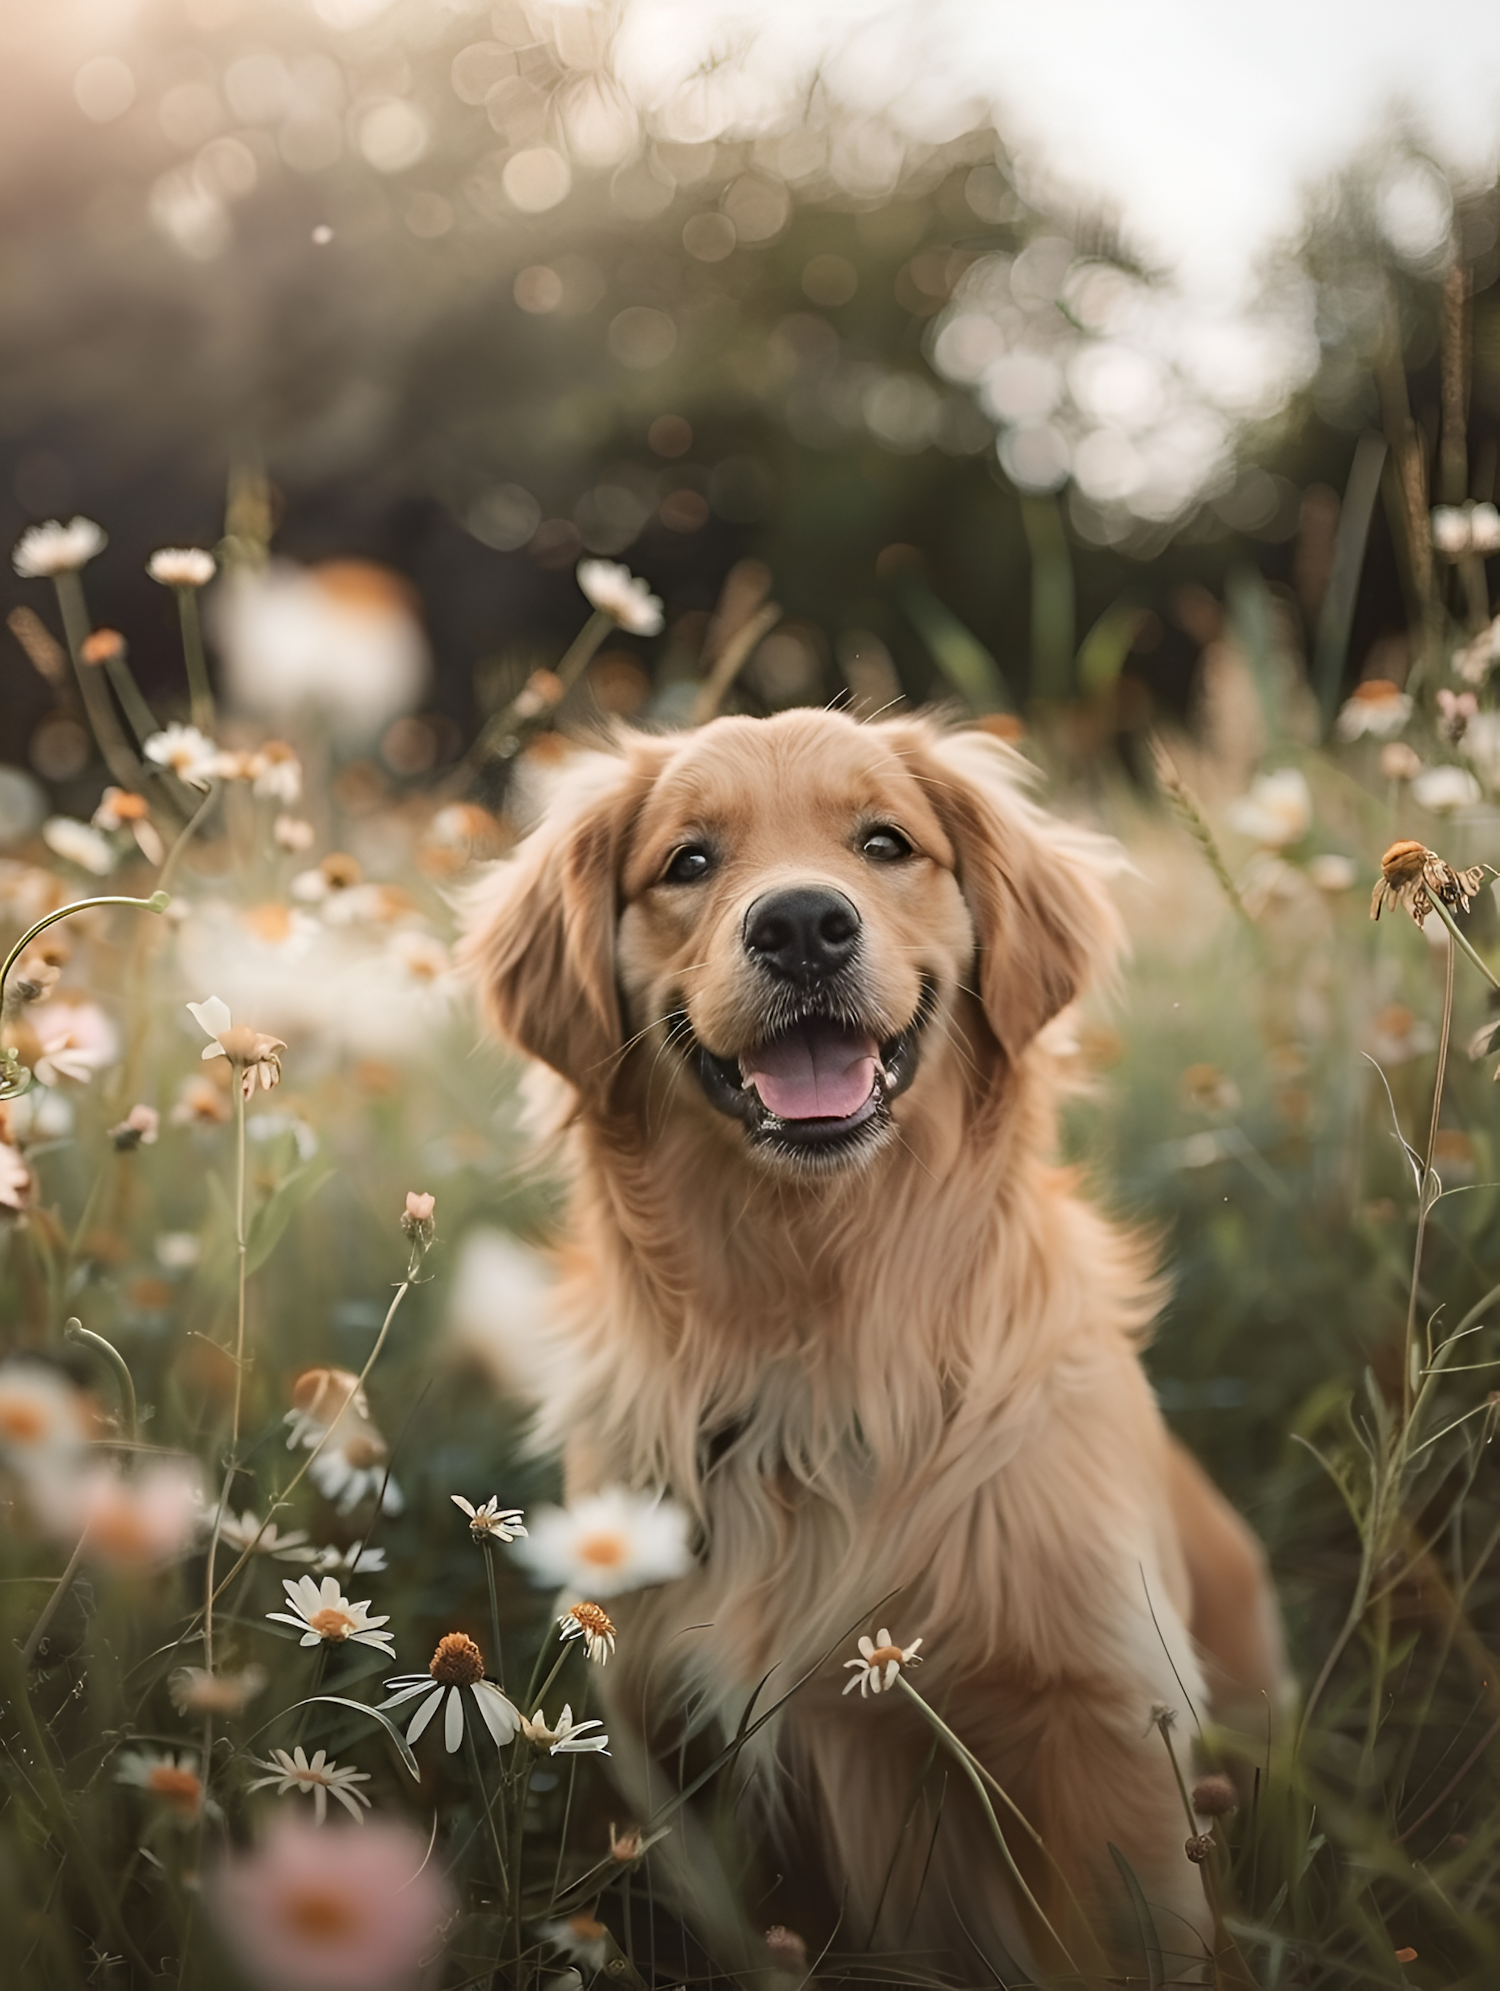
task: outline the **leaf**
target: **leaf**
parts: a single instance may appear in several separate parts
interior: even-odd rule
[[[896,586],[901,605],[949,684],[977,714],[1014,710],[1014,702],[995,658],[919,575],[905,571]]]
[[[1159,1938],[1145,1897],[1138,1880],[1121,1850],[1112,1842],[1107,1842],[1109,1851],[1122,1877],[1140,1930],[1150,1991],[1160,1991],[1166,1982]]]
[[[264,1263],[279,1240],[295,1210],[314,1196],[338,1171],[333,1165],[316,1168],[308,1163],[286,1176],[252,1219],[247,1242],[246,1271],[253,1274]]]
[[[420,1781],[420,1770],[413,1752],[406,1739],[384,1713],[368,1704],[335,1695],[317,1695],[289,1707],[281,1712],[289,1714],[301,1708],[317,1704],[335,1705],[369,1716],[380,1724],[387,1732],[414,1780]]]

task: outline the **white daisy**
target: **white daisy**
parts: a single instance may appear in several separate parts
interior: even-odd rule
[[[313,1572],[318,1575],[349,1576],[360,1574],[384,1572],[388,1564],[384,1548],[373,1546],[362,1547],[357,1544],[344,1549],[331,1545],[310,1552],[308,1557]]]
[[[859,1669],[843,1690],[846,1695],[857,1685],[863,1697],[869,1692],[877,1693],[891,1689],[904,1666],[919,1663],[918,1652],[924,1640],[920,1637],[905,1649],[893,1643],[889,1631],[882,1627],[875,1642],[867,1636],[861,1636],[858,1642],[861,1657],[845,1662],[846,1668]]]
[[[167,1678],[168,1693],[178,1713],[211,1713],[238,1714],[248,1702],[265,1688],[268,1677],[265,1668],[252,1664],[235,1673],[214,1672],[191,1666],[178,1667]]]
[[[293,1385],[293,1408],[285,1414],[291,1429],[286,1445],[315,1449],[329,1433],[329,1441],[310,1463],[311,1477],[319,1490],[346,1515],[366,1496],[379,1496],[381,1512],[399,1514],[404,1504],[399,1486],[389,1475],[389,1449],[370,1415],[368,1401],[352,1371],[318,1367],[303,1373]]]
[[[545,1507],[532,1513],[528,1542],[514,1552],[538,1584],[560,1585],[602,1598],[675,1579],[691,1568],[692,1556],[688,1544],[689,1516],[679,1505],[663,1497],[639,1494],[615,1486],[581,1499],[568,1508]]]
[[[238,1516],[226,1509],[219,1521],[219,1541],[240,1553],[249,1552],[287,1561],[311,1562],[317,1553],[311,1546],[306,1532],[298,1530],[282,1532],[275,1523],[261,1524],[253,1511],[246,1510]],[[211,1532],[216,1516],[212,1508],[206,1518],[205,1527]]]
[[[525,1537],[528,1531],[522,1524],[523,1510],[501,1510],[497,1496],[493,1496],[477,1509],[463,1496],[452,1494],[449,1499],[469,1516],[471,1534],[475,1540],[494,1538],[507,1543],[518,1537]]]
[[[327,1575],[319,1583],[307,1574],[294,1581],[283,1579],[283,1587],[294,1615],[283,1612],[267,1613],[268,1619],[293,1626],[304,1634],[299,1642],[305,1647],[316,1646],[321,1640],[333,1643],[351,1642],[369,1645],[394,1658],[393,1635],[377,1628],[389,1623],[389,1615],[371,1616],[367,1600],[353,1603],[342,1594],[338,1581]]]
[[[484,1725],[497,1747],[512,1741],[523,1723],[518,1711],[501,1690],[484,1677],[484,1660],[479,1646],[463,1633],[448,1633],[441,1638],[426,1674],[397,1676],[385,1682],[389,1698],[380,1706],[380,1713],[416,1701],[417,1707],[406,1732],[408,1743],[415,1744],[442,1705],[444,1709],[444,1742],[447,1753],[455,1753],[462,1744],[464,1731],[464,1694],[467,1690]]]
[[[204,790],[209,788],[218,771],[221,754],[216,744],[196,727],[179,723],[174,723],[144,741],[143,752],[147,760],[174,773],[183,781]]]
[[[586,1601],[570,1605],[557,1620],[562,1640],[581,1638],[588,1658],[603,1665],[614,1651],[615,1625],[598,1604]]]
[[[1306,779],[1298,769],[1286,768],[1257,776],[1248,794],[1232,805],[1228,817],[1233,828],[1264,846],[1279,848],[1299,842],[1311,825],[1313,811],[1312,800]]]
[[[76,515],[68,524],[53,520],[30,528],[23,534],[13,550],[13,566],[18,575],[29,578],[53,577],[60,573],[79,570],[107,545],[107,535],[97,523]]]
[[[1461,808],[1472,807],[1482,800],[1482,792],[1476,778],[1465,769],[1449,765],[1427,768],[1412,781],[1410,793],[1417,804],[1431,813],[1446,814]]]
[[[256,764],[253,780],[254,792],[258,797],[272,799],[289,808],[299,800],[302,790],[302,765],[294,749],[287,742],[277,739],[265,740],[254,757]]]
[[[580,561],[577,570],[577,583],[594,608],[610,615],[619,626],[634,634],[652,636],[659,633],[663,625],[663,606],[661,600],[652,594],[645,580],[633,576],[625,565],[598,559]]]
[[[165,548],[154,552],[148,561],[146,570],[150,578],[164,585],[176,588],[201,588],[211,580],[216,570],[216,562],[213,555],[205,550],[194,548]]]
[[[85,1398],[61,1372],[45,1363],[20,1358],[0,1364],[0,1458],[13,1467],[39,1468],[71,1464],[79,1458],[93,1431]]]
[[[179,1755],[155,1750],[124,1750],[115,1758],[115,1781],[144,1790],[160,1802],[179,1826],[186,1828],[196,1824],[203,1810],[205,1792],[196,1755],[189,1753]]]
[[[608,1734],[588,1735],[587,1730],[602,1729],[602,1724],[597,1718],[575,1723],[570,1704],[565,1704],[555,1729],[547,1726],[542,1709],[538,1707],[530,1719],[520,1718],[520,1727],[528,1740],[554,1755],[561,1753],[608,1753]]]
[[[54,1086],[63,1078],[83,1085],[97,1072],[115,1061],[119,1048],[118,1033],[108,1015],[95,1003],[54,1000],[36,1021],[35,1029],[41,1052],[34,1066],[35,1077],[44,1085]]]
[[[309,1761],[300,1745],[290,1753],[276,1747],[270,1752],[275,1761],[251,1758],[254,1765],[272,1773],[248,1785],[247,1791],[252,1792],[274,1785],[278,1795],[297,1789],[313,1797],[315,1822],[321,1826],[326,1820],[328,1795],[332,1795],[359,1824],[364,1823],[360,1806],[369,1809],[370,1799],[352,1786],[370,1780],[370,1775],[328,1760],[324,1750],[318,1749]]]
[[[1364,737],[1388,739],[1402,731],[1412,715],[1414,701],[1392,681],[1376,678],[1362,681],[1341,708],[1335,724],[1336,737],[1342,741],[1351,741]]]
[[[48,819],[42,826],[42,837],[51,849],[66,860],[97,876],[104,876],[114,867],[117,853],[114,846],[100,830],[75,819],[59,816]]]

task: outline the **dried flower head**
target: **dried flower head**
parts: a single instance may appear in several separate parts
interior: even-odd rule
[[[609,1849],[611,1859],[621,1865],[631,1864],[639,1860],[647,1850],[670,1833],[671,1827],[663,1827],[653,1834],[646,1834],[640,1826],[631,1825],[618,1832],[612,1821],[609,1826]]]
[[[146,568],[149,577],[161,584],[176,588],[197,589],[206,585],[217,571],[214,556],[201,548],[163,548],[152,554]]]
[[[1195,1864],[1202,1864],[1210,1858],[1215,1843],[1211,1833],[1190,1835],[1185,1842],[1184,1851],[1189,1861]]]
[[[774,1965],[779,1969],[801,1975],[805,1973],[807,1964],[807,1947],[805,1939],[794,1930],[780,1924],[769,1927],[764,1933],[764,1939]]]
[[[1195,1814],[1208,1817],[1219,1817],[1234,1812],[1238,1806],[1238,1795],[1231,1779],[1222,1773],[1211,1773],[1198,1779],[1193,1785],[1191,1795],[1192,1808]]]
[[[552,1754],[567,1753],[608,1753],[608,1739],[599,1720],[574,1721],[570,1703],[565,1705],[554,1729],[547,1724],[541,1707],[537,1708],[530,1719],[520,1718],[520,1728],[528,1740]],[[601,1730],[597,1735],[588,1734],[589,1730]]]
[[[107,535],[97,523],[76,515],[66,526],[55,519],[30,528],[23,534],[13,550],[13,566],[18,575],[28,578],[50,577],[80,569],[102,551],[107,542]]]
[[[603,1666],[614,1651],[615,1625],[599,1604],[585,1601],[570,1605],[560,1616],[558,1623],[562,1639],[582,1639],[587,1658]]]
[[[475,1641],[465,1633],[453,1632],[441,1637],[426,1673],[395,1677],[385,1682],[388,1698],[381,1705],[381,1712],[415,1702],[415,1712],[406,1732],[408,1742],[414,1745],[442,1707],[445,1750],[451,1755],[463,1744],[466,1694],[497,1748],[513,1740],[522,1724],[519,1712],[498,1686],[485,1678],[483,1653]]]
[[[1387,903],[1404,906],[1420,928],[1433,910],[1434,899],[1450,909],[1469,911],[1473,896],[1481,889],[1488,866],[1481,864],[1456,872],[1442,857],[1416,840],[1402,839],[1392,844],[1382,857],[1381,876],[1374,888],[1371,901],[1371,918],[1378,920]]]

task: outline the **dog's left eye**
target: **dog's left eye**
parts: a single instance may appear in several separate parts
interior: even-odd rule
[[[913,855],[913,845],[900,831],[889,825],[882,825],[865,832],[860,841],[860,853],[873,862],[882,863],[896,862]]]
[[[698,845],[689,845],[676,850],[662,874],[662,882],[670,884],[695,883],[706,877],[713,867],[713,855],[706,847]]]

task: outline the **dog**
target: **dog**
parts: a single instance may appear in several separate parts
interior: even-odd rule
[[[1047,1026],[1114,967],[1123,932],[1104,882],[1119,848],[1041,811],[1024,760],[984,731],[958,732],[920,715],[862,723],[841,712],[800,709],[669,736],[621,733],[612,751],[577,754],[543,820],[479,890],[464,949],[494,1029],[558,1077],[573,1180],[540,1440],[563,1451],[570,1497],[606,1485],[665,1490],[692,1513],[699,1547],[691,1574],[628,1600],[605,1686],[615,1761],[642,1806],[662,1802],[685,1736],[716,1724],[731,1734],[758,1682],[801,1683],[747,1753],[768,1833],[817,1938],[965,1983],[1140,1957],[1140,1899],[1182,1981],[1196,1981],[1213,1931],[1181,1792],[1194,1717],[1265,1721],[1285,1697],[1277,1618],[1260,1545],[1165,1428],[1138,1357],[1161,1294],[1149,1246],[1096,1210],[1053,1156],[1063,1075]],[[888,1628],[903,1649],[921,1637],[919,1690],[993,1780],[1004,1854],[970,1780],[908,1696],[843,1693],[855,1633]],[[703,1836],[682,1832],[683,1885],[711,1894]]]

